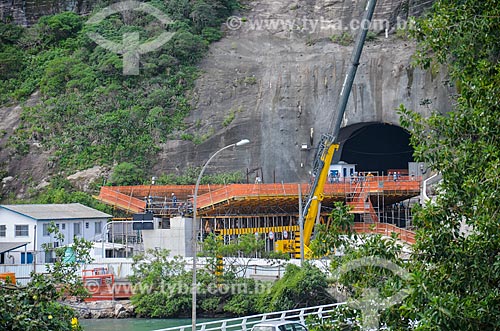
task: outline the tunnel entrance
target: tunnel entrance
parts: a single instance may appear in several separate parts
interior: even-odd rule
[[[356,171],[377,171],[380,173],[387,173],[389,169],[408,169],[408,162],[413,162],[413,149],[409,143],[410,135],[403,129],[397,126],[388,124],[375,123],[366,125],[358,129],[353,130],[343,145],[341,155],[341,160],[351,164],[356,164]]]

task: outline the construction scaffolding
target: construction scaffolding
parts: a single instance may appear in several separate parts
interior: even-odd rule
[[[254,184],[206,185],[200,187],[197,199],[198,213],[200,220],[200,239],[211,233],[223,236],[225,242],[229,243],[244,234],[255,234],[267,241],[266,246],[271,250],[276,249],[292,253],[296,251],[300,239],[298,221],[299,216],[298,199],[298,189],[300,185],[302,192],[307,192],[309,188],[307,184],[267,184],[258,183]],[[411,230],[411,199],[420,195],[421,179],[411,176],[380,176],[376,173],[369,172],[342,179],[330,179],[325,186],[318,222],[326,222],[335,202],[342,201],[351,207],[351,211],[355,216],[355,231],[390,235],[395,232],[400,239],[409,243],[414,243],[414,234]],[[98,199],[130,213],[139,213],[150,212],[163,220],[176,216],[184,216],[189,217],[192,213],[192,202],[194,191],[194,185],[147,185],[139,186],[102,187]]]

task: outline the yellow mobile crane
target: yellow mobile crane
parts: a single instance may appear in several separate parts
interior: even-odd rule
[[[353,51],[350,68],[347,73],[340,93],[337,116],[332,122],[330,126],[331,133],[322,135],[315,157],[312,173],[313,179],[300,220],[301,238],[301,243],[300,252],[295,251],[303,260],[305,251],[308,256],[310,253],[309,246],[314,226],[319,210],[320,204],[323,198],[324,187],[328,177],[329,169],[334,153],[338,150],[339,144],[335,141],[337,140],[341,125],[356,73],[368,30],[375,8],[376,0],[368,0],[363,19],[361,23],[359,35]]]

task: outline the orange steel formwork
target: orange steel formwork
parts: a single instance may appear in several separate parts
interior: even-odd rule
[[[309,185],[293,183],[269,184],[256,183],[257,184],[200,185],[197,201],[198,214],[206,225],[221,234],[232,236],[241,234],[258,229],[258,233],[268,233],[264,230],[274,227],[289,227],[290,238],[295,235],[295,229],[298,216],[298,186],[301,185],[301,192],[309,193]],[[336,201],[343,201],[351,206],[351,212],[360,215],[362,222],[356,222],[355,230],[362,232],[389,235],[394,232],[398,234],[400,239],[410,243],[414,243],[414,233],[391,224],[381,223],[377,211],[383,209],[385,205],[391,205],[419,195],[421,179],[402,175],[395,181],[392,177],[384,176],[372,176],[366,177],[350,178],[344,181],[325,184],[322,200],[322,207],[331,209]],[[147,209],[146,197],[155,197],[167,201],[173,192],[180,203],[191,203],[194,192],[194,185],[146,185],[136,186],[102,187],[98,199],[123,210],[134,213],[143,212]],[[282,220],[275,224],[264,224],[264,220],[279,215],[287,215],[287,221]],[[223,219],[246,219],[246,221],[220,221]],[[172,216],[176,214],[174,209],[170,209]],[[258,220],[249,223],[250,218]],[[151,210],[156,213],[155,209]]]
[[[245,209],[253,209],[257,207],[261,210],[279,205],[281,210],[297,210],[298,201],[298,184],[232,184],[198,196],[197,203],[199,215],[210,215],[223,214],[230,210]],[[336,183],[330,183],[325,185],[323,201],[323,206],[331,206],[336,201],[347,201],[353,208],[352,213],[364,212],[364,204],[366,200],[376,195],[383,196],[386,204],[390,204],[416,196],[420,194],[420,180],[402,176],[398,181],[389,180],[384,176],[373,176],[369,180],[359,181],[347,181]],[[309,184],[301,184],[301,192],[308,192]]]
[[[146,201],[148,197],[171,199],[172,193],[174,194],[179,201],[186,201],[192,198],[194,194],[194,185],[139,185],[135,186],[105,186],[101,187],[100,194],[95,198],[105,203],[127,212],[132,213],[143,213],[146,209]],[[201,185],[198,191],[200,195],[211,190],[215,190],[223,186],[221,185]]]

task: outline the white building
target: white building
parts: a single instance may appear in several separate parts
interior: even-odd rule
[[[329,174],[328,179],[330,183],[337,182],[342,182],[347,179],[354,176],[356,172],[356,165],[354,164],[348,164],[344,161],[340,161],[336,164],[331,164],[329,170]]]
[[[107,221],[113,216],[78,203],[70,204],[40,204],[0,205],[0,264],[17,264],[32,263],[36,253],[36,263],[53,262],[55,255],[53,251],[46,251],[41,247],[44,243],[54,248],[73,243],[73,237],[77,236],[90,241],[102,240],[103,232]],[[48,227],[52,220],[64,236],[64,241],[60,242],[55,239],[53,234],[49,234]]]
[[[154,219],[154,228],[145,230],[142,230],[142,234],[144,242],[144,249],[166,249],[170,251],[170,256],[193,257],[192,242],[192,218],[187,218],[178,216],[170,219]]]

